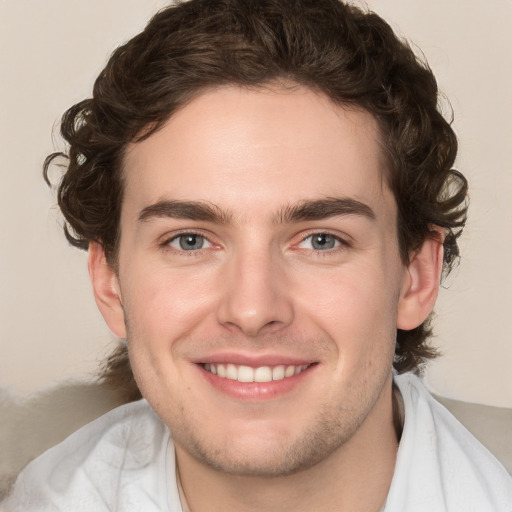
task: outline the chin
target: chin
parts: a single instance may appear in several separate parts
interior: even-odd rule
[[[291,475],[310,468],[329,458],[351,439],[363,419],[351,417],[348,421],[344,414],[323,414],[318,417],[313,425],[301,432],[283,432],[280,436],[272,435],[272,428],[262,428],[262,434],[250,436],[246,430],[238,437],[234,435],[220,436],[218,432],[210,432],[210,439],[217,439],[214,445],[203,439],[198,439],[190,429],[185,432],[173,432],[181,438],[174,441],[185,451],[201,464],[217,471],[236,476],[245,477],[273,478]]]

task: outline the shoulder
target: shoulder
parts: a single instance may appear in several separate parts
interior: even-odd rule
[[[395,473],[389,495],[387,511],[410,509],[420,512],[434,510],[456,512],[484,512],[488,510],[495,512],[510,512],[512,508],[512,478],[494,456],[443,406],[434,399],[417,376],[410,374],[395,376],[395,382],[399,389],[404,402],[405,420],[403,433],[398,453]]]
[[[133,490],[122,495],[135,495],[137,486],[143,485],[146,475],[156,465],[165,464],[165,456],[169,442],[169,432],[144,399],[117,408],[78,430],[61,443],[47,451],[26,466],[17,479],[12,493],[3,505],[6,511],[28,511],[93,510],[97,511],[120,510],[118,500],[120,487],[129,487],[130,480],[138,483]],[[158,485],[149,478],[150,485]]]

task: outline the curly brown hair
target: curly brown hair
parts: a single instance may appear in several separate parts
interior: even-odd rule
[[[467,206],[467,181],[453,167],[457,151],[456,135],[438,108],[439,95],[436,81],[431,71],[379,16],[335,0],[189,0],[169,7],[156,14],[141,33],[116,50],[95,82],[93,96],[71,107],[63,116],[60,132],[69,145],[68,154],[50,154],[43,165],[46,181],[50,164],[59,156],[65,156],[69,162],[58,188],[58,202],[66,220],[64,231],[70,243],[85,250],[91,240],[102,244],[110,264],[115,268],[120,233],[119,222],[123,191],[121,178],[124,150],[129,143],[147,138],[166,122],[173,113],[207,88],[227,84],[256,88],[278,81],[308,87],[321,92],[338,104],[362,107],[372,114],[378,122],[389,169],[388,181],[398,204],[398,237],[402,260],[406,263],[410,254],[432,233],[432,226],[441,227],[446,234],[444,242],[444,274],[450,271],[458,255],[457,239],[465,223]],[[426,360],[437,353],[427,342],[431,332],[430,319],[411,331],[398,330],[395,363],[397,371],[419,370]],[[127,350],[124,346],[107,362],[106,380],[118,372],[126,388],[131,377]]]

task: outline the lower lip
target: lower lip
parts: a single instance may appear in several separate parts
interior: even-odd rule
[[[204,369],[203,365],[197,365],[203,376],[212,387],[224,394],[237,399],[251,401],[263,401],[273,399],[290,392],[295,388],[314,371],[317,365],[313,364],[298,374],[290,377],[279,380],[266,382],[254,382],[246,383],[218,376]]]

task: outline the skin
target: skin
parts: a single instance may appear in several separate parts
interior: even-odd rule
[[[141,392],[172,431],[183,490],[191,510],[338,510],[377,511],[385,500],[394,469],[397,441],[392,420],[392,364],[397,327],[407,329],[419,325],[429,313],[436,298],[442,255],[441,243],[430,237],[405,266],[400,259],[396,231],[396,202],[386,183],[386,168],[375,119],[363,110],[336,107],[329,99],[306,88],[249,90],[231,86],[204,92],[173,116],[162,129],[144,141],[128,146],[124,162],[124,199],[121,218],[121,238],[117,272],[108,265],[100,245],[91,243],[89,266],[98,305],[114,334],[128,339],[131,362]],[[202,364],[223,362],[248,365],[307,364],[308,368],[297,376],[270,383],[244,384],[214,376]],[[185,234],[195,235],[193,250],[182,250]],[[317,218],[299,207],[315,200],[313,211],[324,210]],[[312,244],[316,235],[325,234],[324,245]]]

